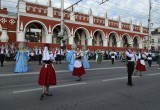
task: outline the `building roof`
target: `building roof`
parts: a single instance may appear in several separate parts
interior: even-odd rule
[[[157,28],[153,31],[151,33],[152,35],[159,34],[160,34],[160,27]]]

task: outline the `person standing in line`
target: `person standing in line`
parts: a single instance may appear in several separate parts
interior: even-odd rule
[[[39,65],[41,65],[42,57],[42,53],[43,51],[40,46],[38,49],[37,56],[38,54],[38,59]]]
[[[116,53],[113,49],[111,53],[110,51],[110,53],[112,64],[114,64],[115,57],[116,55]]]
[[[160,54],[159,52],[157,60],[157,65],[158,63],[160,68]]]
[[[86,73],[83,65],[81,61],[81,60],[83,56],[81,56],[81,54],[78,48],[77,47],[78,52],[77,50],[75,54],[75,59],[74,68],[72,74],[73,76],[77,76],[79,78],[75,81],[80,81],[83,79],[80,77]]]
[[[150,50],[147,56],[148,64],[150,68],[152,64],[152,55]]]
[[[49,46],[47,43],[44,47],[43,53],[43,57],[42,60],[44,64],[41,69],[40,72],[38,82],[39,85],[42,86],[42,93],[40,97],[40,100],[44,100],[42,99],[46,96],[51,96],[53,95],[49,93],[49,87],[52,85],[56,85],[56,76],[55,71],[53,66],[52,61],[50,57],[49,53],[48,49],[49,51]]]
[[[59,61],[59,64],[61,64],[62,56],[62,52],[63,52],[61,48],[60,47],[57,51],[57,59],[56,63],[57,65]]]
[[[126,56],[126,63],[128,75],[128,80],[127,85],[129,86],[133,86],[132,80],[132,76],[135,66],[134,61],[135,63],[136,59],[135,55],[130,49],[131,47],[129,43],[127,46],[127,51],[125,52]]]
[[[2,68],[4,63],[6,51],[4,46],[2,45],[0,48],[0,56],[1,66]]]
[[[139,52],[137,58],[138,56],[137,64],[135,70],[136,68],[136,72],[134,74],[135,76],[138,71],[140,72],[140,74],[139,76],[142,76],[142,72],[141,74],[142,71],[146,71],[145,62],[146,57],[147,58],[144,53],[143,51]]]
[[[102,51],[100,50],[98,50],[97,55],[97,62],[100,64],[101,63],[103,58]]]
[[[17,53],[15,57],[16,61],[16,64],[14,72],[17,73],[23,73],[28,72],[28,67],[27,63],[29,59],[29,57],[26,53],[25,47],[24,43],[19,43],[19,47],[18,45],[19,49],[19,51]]]

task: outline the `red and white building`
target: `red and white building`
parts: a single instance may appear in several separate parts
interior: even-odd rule
[[[115,48],[119,49],[125,47],[126,44],[129,43],[135,48],[144,48],[145,46],[143,43],[143,38],[148,35],[148,28],[142,26],[142,22],[138,25],[133,24],[131,20],[130,23],[122,22],[119,16],[119,20],[107,19],[107,13],[104,13],[104,17],[93,16],[92,10],[88,10],[88,14],[80,13],[75,13],[73,9],[72,11],[65,11],[64,14],[64,37],[68,38],[67,43],[66,41],[68,47],[74,42],[80,46],[84,44],[93,49],[102,48],[100,49],[109,48]],[[61,13],[59,8],[51,7],[51,0],[48,6],[29,2],[23,0],[19,0],[17,7],[17,15],[10,15],[6,8],[0,9],[0,42],[26,42],[28,46],[39,46],[45,43],[49,43],[52,45],[58,46],[60,43],[60,39],[58,38],[58,34],[60,30]]]

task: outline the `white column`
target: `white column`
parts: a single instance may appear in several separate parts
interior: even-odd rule
[[[108,27],[108,16],[106,11],[105,16],[105,26]]]
[[[121,24],[122,25],[121,21],[121,17],[119,15],[118,21],[119,19],[119,26],[120,30],[122,28]]]
[[[103,39],[103,46],[107,47],[108,46],[108,42],[107,39]]]
[[[143,44],[141,42],[139,45],[139,48],[143,48]]]
[[[91,8],[88,13],[89,15],[89,23],[92,24],[93,24],[93,16]]]
[[[133,28],[132,19],[130,19],[130,30],[133,31]]]
[[[140,32],[143,33],[143,31],[142,22],[140,20]]]
[[[87,39],[88,43],[88,46],[92,46],[92,39],[94,38],[89,38]]]
[[[25,40],[25,35],[24,31],[18,31],[16,37],[16,41],[19,42],[24,42]]]
[[[130,39],[130,43],[133,48],[133,41],[134,40]]]
[[[117,42],[117,47],[121,47],[121,42]]]
[[[2,31],[2,27],[0,23],[0,33]]]
[[[92,24],[93,24],[93,16],[91,16],[93,15],[89,16],[89,23]]]
[[[71,46],[74,42],[74,36],[70,36],[69,39],[69,43]]]
[[[46,43],[52,43],[52,34],[47,34],[46,37]]]
[[[72,10],[70,13],[70,20],[75,21],[75,14]]]
[[[48,7],[47,16],[49,17],[53,17],[53,8],[52,7]]]
[[[7,30],[2,30],[2,33],[0,38],[1,42],[8,42],[9,38],[8,35]]]
[[[21,0],[22,1],[19,1],[18,7],[18,11],[21,12],[27,13],[26,12],[26,2],[25,2]]]

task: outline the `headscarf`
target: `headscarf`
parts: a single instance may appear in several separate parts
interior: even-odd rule
[[[45,46],[43,52],[43,56],[42,61],[49,60],[50,60],[50,56],[49,53],[48,48],[49,47]]]

